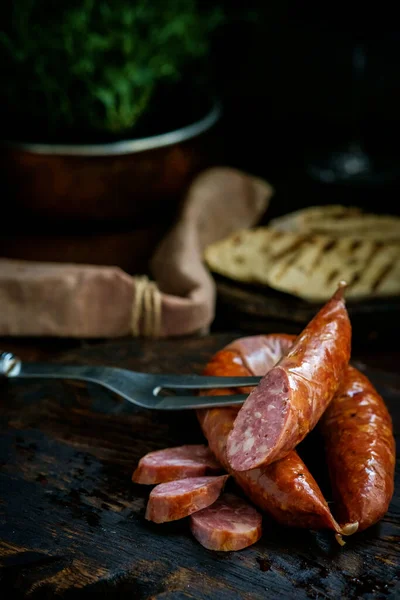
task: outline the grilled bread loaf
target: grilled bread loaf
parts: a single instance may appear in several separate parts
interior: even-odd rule
[[[360,208],[352,206],[348,207],[340,205],[328,205],[324,206],[313,206],[290,213],[272,220],[269,226],[280,231],[285,231],[301,233],[311,233],[329,235],[336,237],[348,236],[385,242],[400,242],[400,217],[389,215],[380,215],[363,212]]]
[[[205,261],[211,271],[218,273],[234,280],[265,285],[275,289],[292,294],[309,301],[321,302],[330,297],[337,287],[339,281],[344,280],[348,283],[345,297],[357,299],[400,295],[400,244],[395,242],[388,243],[368,237],[343,235],[337,236],[281,231],[269,226],[239,231],[222,240],[207,247],[204,255]]]

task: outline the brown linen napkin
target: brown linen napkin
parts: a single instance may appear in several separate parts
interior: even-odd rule
[[[178,221],[156,249],[150,266],[155,282],[149,282],[145,277],[132,277],[117,267],[23,261],[0,258],[0,336],[43,336],[93,338],[114,338],[128,335],[162,337],[180,336],[207,330],[214,318],[215,302],[215,284],[203,262],[203,251],[206,246],[238,229],[252,226],[257,223],[267,207],[274,190],[267,182],[233,169],[219,167],[205,171],[195,178],[187,192]]]

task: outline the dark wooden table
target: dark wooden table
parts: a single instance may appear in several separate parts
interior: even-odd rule
[[[0,415],[0,596],[5,599],[94,598],[180,600],[191,598],[225,600],[332,598],[399,598],[400,488],[397,470],[397,488],[388,513],[380,524],[350,539],[344,548],[339,547],[328,532],[315,532],[282,528],[265,518],[264,537],[252,547],[237,553],[216,553],[205,550],[190,535],[186,520],[158,526],[145,521],[144,514],[149,488],[131,483],[131,474],[139,458],[150,450],[203,440],[193,412],[161,413],[139,410],[97,386],[58,381],[14,381],[4,383],[1,393]],[[184,373],[199,372],[213,353],[239,334],[235,333],[216,333],[209,337],[155,342],[127,340],[94,343],[23,340],[0,340],[0,348],[17,352],[24,360],[54,360],[64,362],[116,365],[143,371]],[[388,403],[398,436],[400,430],[400,354],[396,349],[369,348],[353,357],[370,376]]]

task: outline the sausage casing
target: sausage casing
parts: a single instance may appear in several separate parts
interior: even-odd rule
[[[297,446],[315,426],[336,392],[349,361],[351,346],[351,327],[343,296],[343,289],[341,286],[333,297],[326,303],[295,340],[293,345],[275,366],[267,372],[259,384],[250,394],[239,412],[227,442],[227,458],[231,468],[237,471],[243,471],[270,464],[286,455]]]
[[[349,366],[338,392],[328,407],[321,420],[320,427],[324,439],[327,461],[337,516],[340,522],[359,522],[358,531],[363,530],[380,520],[387,511],[394,491],[395,445],[392,428],[392,421],[384,401],[367,377],[353,367]]]

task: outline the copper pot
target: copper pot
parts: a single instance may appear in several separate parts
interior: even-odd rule
[[[0,152],[0,186],[3,190],[2,196],[9,200],[8,205],[14,214],[77,222],[103,222],[129,220],[132,226],[143,226],[154,220],[163,221],[163,215],[173,212],[191,178],[210,163],[210,135],[221,114],[220,105],[216,103],[202,119],[183,128],[164,134],[145,138],[100,145],[58,145],[3,143]]]
[[[145,273],[148,269],[148,263],[156,246],[166,232],[168,224],[151,226],[130,231],[85,233],[65,233],[61,235],[47,232],[0,234],[0,257],[5,258],[43,262],[71,263],[116,266],[131,274]]]

